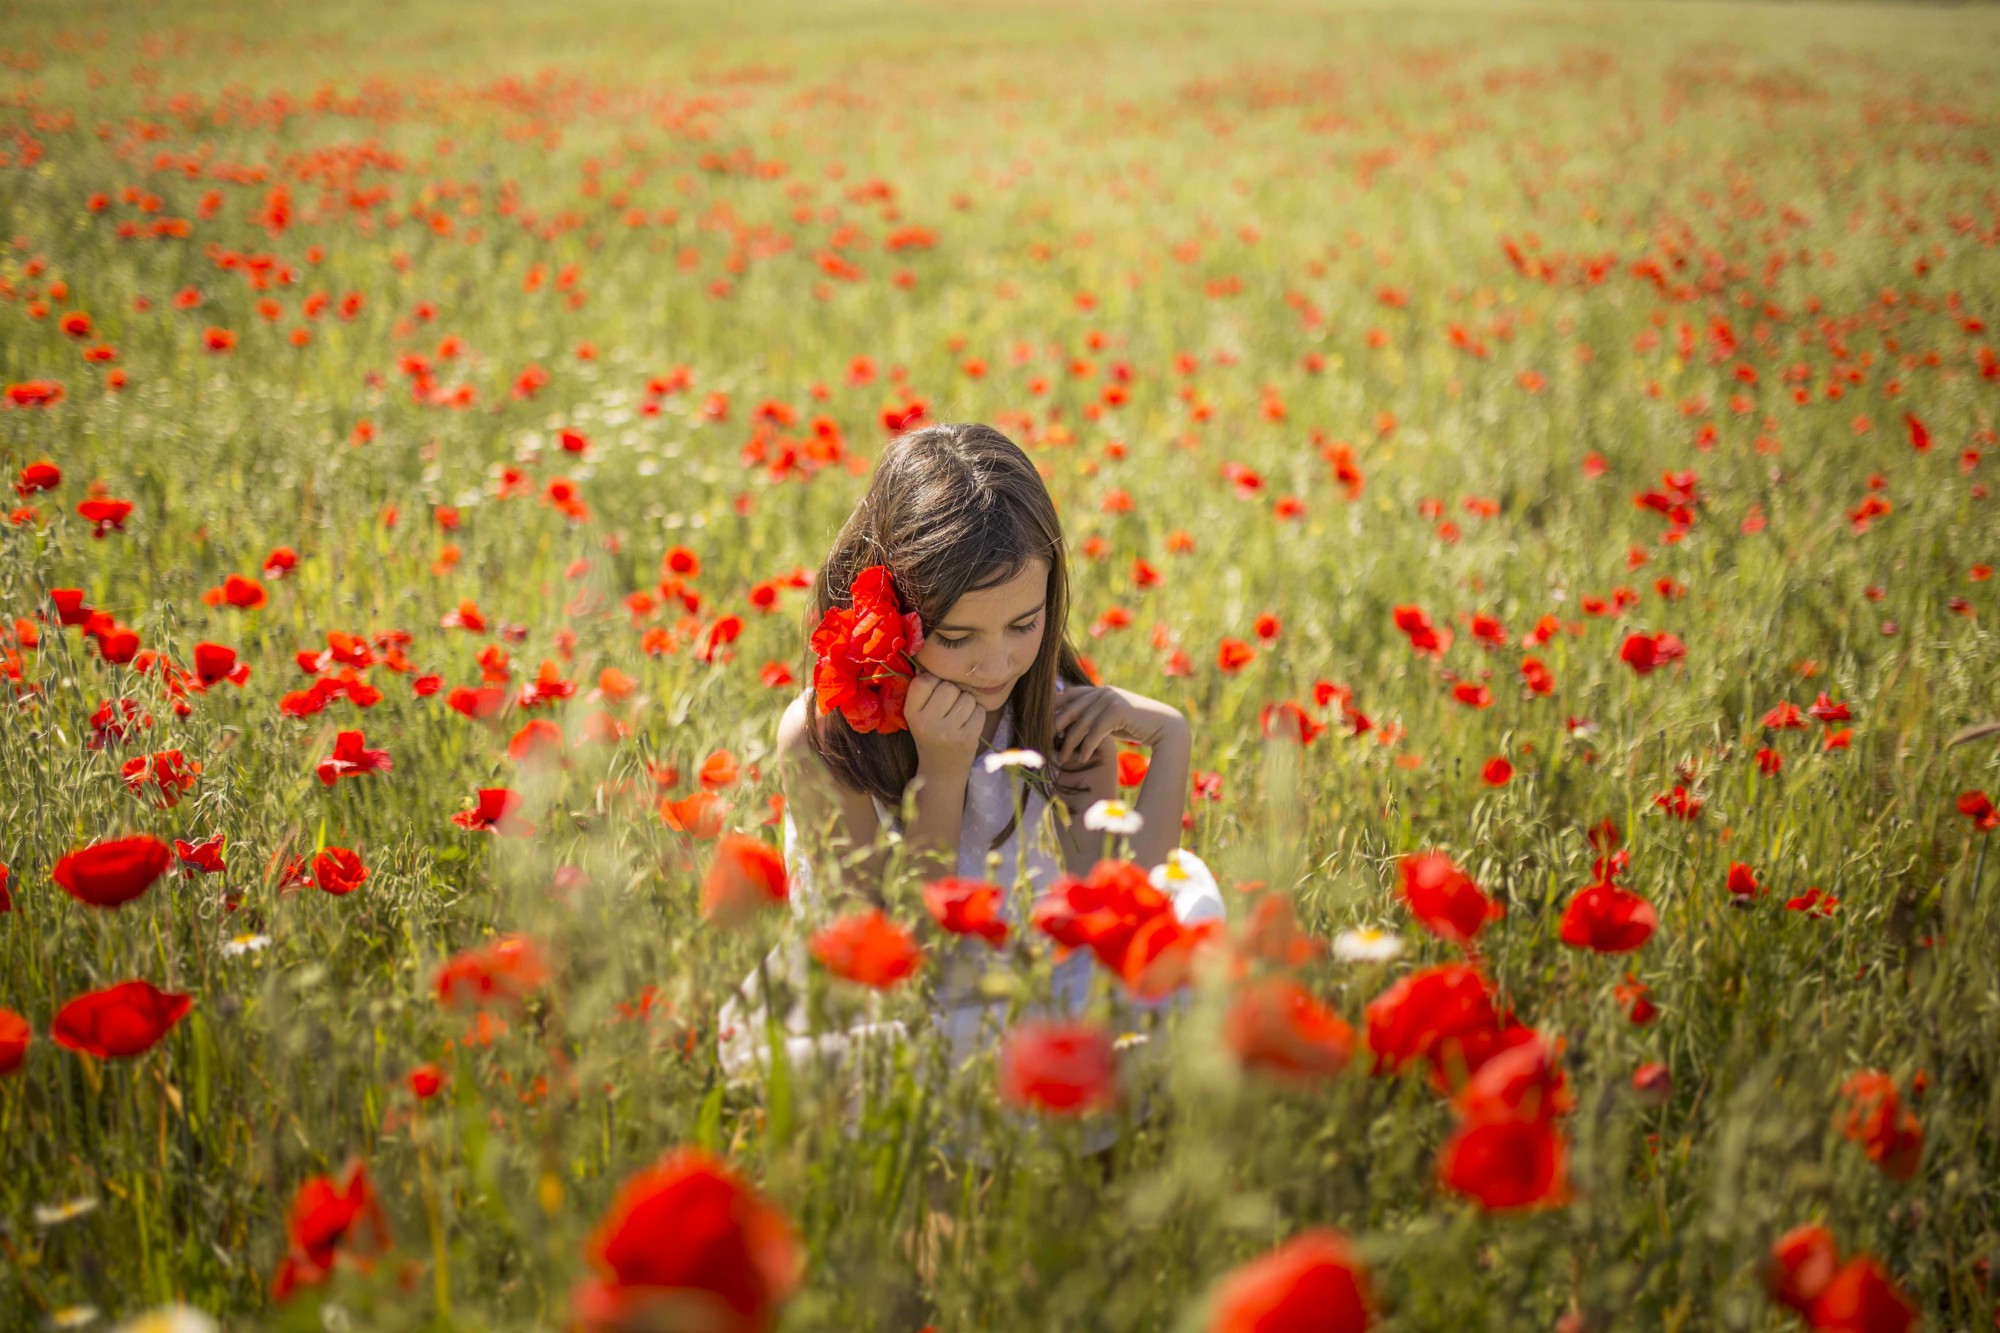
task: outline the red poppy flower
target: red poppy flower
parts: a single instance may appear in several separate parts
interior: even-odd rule
[[[1689,793],[1683,785],[1676,784],[1670,792],[1656,795],[1653,803],[1655,807],[1665,809],[1670,816],[1689,821],[1697,819],[1705,803],[1703,799]]]
[[[0,914],[5,914],[12,911],[13,906],[8,884],[11,877],[11,871],[5,864],[0,864]]]
[[[232,573],[226,577],[223,584],[205,591],[202,595],[203,600],[209,607],[226,605],[238,609],[256,609],[268,604],[268,595],[262,584],[254,579]]]
[[[942,929],[954,934],[979,936],[995,949],[1005,945],[1010,929],[1002,914],[1004,891],[999,885],[954,877],[934,879],[923,886],[923,897],[927,910]]]
[[[999,1055],[998,1091],[1002,1101],[1011,1106],[1066,1116],[1084,1114],[1117,1104],[1119,1097],[1116,1081],[1114,1041],[1108,1029],[1086,1022],[1030,1021],[1017,1026],[1004,1038]]]
[[[199,762],[187,761],[180,750],[165,750],[127,760],[121,767],[121,776],[128,789],[136,794],[141,793],[149,786],[156,790],[158,809],[169,809],[177,805],[181,796],[195,785],[202,768]]]
[[[1619,656],[1639,675],[1649,674],[1655,668],[1685,657],[1685,645],[1674,635],[1665,632],[1654,634],[1630,634],[1622,644]]]
[[[218,833],[203,843],[195,844],[176,839],[174,843],[175,853],[181,864],[188,868],[184,873],[188,876],[223,872],[226,868],[222,858],[226,835]]]
[[[907,729],[903,710],[909,684],[917,669],[913,658],[924,643],[921,620],[915,611],[902,611],[887,566],[875,565],[858,572],[851,585],[849,607],[829,607],[810,639],[816,660],[813,681],[818,712],[824,714],[838,710],[856,732],[888,734]]]
[[[1984,790],[1972,790],[1962,794],[1957,798],[1956,807],[1960,813],[1973,821],[1976,829],[1983,832],[1990,831],[2000,826],[2000,810]]]
[[[1466,706],[1476,709],[1483,709],[1491,706],[1492,696],[1489,688],[1478,683],[1467,681],[1460,681],[1453,686],[1453,696],[1456,701]]]
[[[1504,786],[1510,781],[1513,774],[1513,767],[1507,759],[1497,756],[1487,761],[1482,770],[1482,780],[1489,786]]]
[[[1226,637],[1221,640],[1218,652],[1217,663],[1219,668],[1226,673],[1237,672],[1254,660],[1258,651],[1247,642],[1234,638]]]
[[[427,1062],[412,1069],[407,1078],[412,1092],[419,1100],[429,1100],[441,1091],[446,1079],[445,1071],[435,1064]]]
[[[1346,1236],[1327,1227],[1306,1230],[1268,1253],[1235,1268],[1218,1281],[1209,1302],[1207,1333],[1363,1333],[1373,1325],[1373,1315],[1367,1274],[1350,1249]]]
[[[1832,1233],[1823,1225],[1807,1224],[1795,1228],[1774,1242],[1763,1270],[1764,1283],[1773,1300],[1801,1314],[1808,1313],[1813,1302],[1832,1279],[1839,1267],[1837,1246]]]
[[[196,676],[204,687],[211,687],[225,680],[240,687],[249,679],[251,670],[249,664],[239,662],[235,650],[227,646],[206,642],[196,643],[193,655]]]
[[[838,919],[814,932],[808,945],[812,956],[837,977],[879,990],[889,989],[916,972],[922,961],[922,952],[910,933],[876,909]]]
[[[760,839],[734,833],[720,839],[703,881],[700,908],[705,919],[726,928],[742,924],[759,911],[789,902],[787,873],[782,853]]]
[[[1873,1257],[1862,1255],[1850,1259],[1823,1287],[1806,1313],[1808,1327],[1820,1333],[1906,1333],[1917,1325],[1918,1310]]]
[[[1405,976],[1376,997],[1365,1008],[1367,1039],[1377,1073],[1400,1072],[1419,1060],[1428,1060],[1440,1082],[1453,1072],[1462,1077],[1495,1052],[1506,1033],[1494,1004],[1491,986],[1475,964],[1457,963],[1433,967]]]
[[[1353,1030],[1337,1013],[1317,1002],[1303,986],[1288,978],[1273,977],[1245,986],[1235,998],[1224,1022],[1224,1038],[1241,1066],[1304,1087],[1337,1075],[1352,1057],[1355,1041]]]
[[[114,908],[143,894],[169,868],[174,856],[168,845],[148,835],[140,834],[79,849],[63,856],[52,870],[54,880],[75,899],[94,906]]]
[[[659,807],[662,818],[668,827],[697,839],[707,840],[717,838],[722,832],[723,822],[729,808],[726,802],[712,792],[697,791],[684,798],[661,800]]]
[[[345,1251],[365,1260],[389,1246],[390,1238],[385,1215],[364,1166],[357,1161],[350,1163],[339,1182],[324,1176],[311,1177],[299,1187],[287,1216],[288,1251],[274,1275],[271,1294],[274,1301],[285,1301],[298,1290],[318,1286],[327,1280],[339,1255]]]
[[[0,1008],[0,1076],[9,1075],[18,1071],[25,1062],[27,1051],[33,1037],[32,1029],[24,1017],[8,1009]]]
[[[1114,969],[1132,994],[1143,1001],[1159,1001],[1190,981],[1197,952],[1221,937],[1221,922],[1213,920],[1187,926],[1171,909],[1147,918],[1135,932]]]
[[[59,1045],[103,1059],[136,1057],[151,1048],[192,1009],[193,999],[185,994],[163,992],[144,980],[131,980],[73,998],[58,1011],[49,1033]]]
[[[528,721],[509,741],[507,751],[509,758],[516,763],[528,767],[552,765],[561,762],[564,738],[561,726],[554,721],[538,718]]]
[[[329,847],[315,855],[313,866],[314,880],[323,891],[338,896],[343,896],[355,890],[368,876],[369,872],[357,854],[347,848]]]
[[[358,776],[370,772],[393,771],[393,760],[386,750],[365,748],[365,734],[358,730],[338,731],[332,754],[317,763],[316,774],[323,785],[334,786],[341,778]]]
[[[479,788],[476,797],[477,804],[473,810],[458,812],[451,817],[455,824],[472,831],[490,831],[498,836],[525,837],[534,833],[534,827],[517,814],[523,799],[518,792],[504,788]]]
[[[1033,926],[1067,949],[1089,948],[1105,968],[1123,975],[1131,946],[1140,929],[1159,915],[1172,916],[1172,901],[1152,885],[1146,872],[1133,863],[1106,859],[1096,863],[1085,879],[1062,874],[1032,908]]]
[[[682,1148],[626,1180],[584,1248],[594,1275],[579,1282],[572,1292],[572,1319],[583,1333],[618,1333],[637,1328],[700,1327],[722,1333],[766,1333],[802,1279],[806,1251],[787,1218],[725,1165],[698,1149]]]
[[[94,497],[80,502],[77,507],[77,514],[94,525],[92,536],[100,539],[112,530],[123,531],[123,525],[133,509],[132,501],[110,498]]]
[[[496,685],[489,685],[478,688],[454,687],[446,696],[446,706],[476,721],[488,721],[500,715],[509,703],[508,691]]]
[[[1310,744],[1328,729],[1327,725],[1312,718],[1297,703],[1287,700],[1274,705],[1265,705],[1259,713],[1260,733],[1267,739],[1280,738],[1304,745]]]
[[[1566,1142],[1551,1121],[1530,1119],[1468,1120],[1442,1145],[1438,1165],[1439,1180],[1448,1188],[1472,1199],[1489,1211],[1508,1211],[1563,1204],[1568,1198]]]
[[[533,939],[520,935],[501,935],[485,945],[467,949],[444,962],[434,975],[434,985],[439,1001],[450,1008],[483,1009],[492,1003],[517,1004],[549,980],[550,970],[545,955]]]
[[[62,482],[62,471],[53,463],[45,460],[25,465],[14,485],[18,496],[25,498],[35,493],[54,489]]]
[[[1569,1113],[1575,1100],[1549,1040],[1530,1030],[1525,1039],[1488,1058],[1453,1096],[1451,1105],[1462,1120],[1482,1122],[1509,1119],[1544,1121]]]
[[[1645,898],[1606,882],[1589,885],[1572,898],[1561,919],[1560,937],[1564,943],[1602,953],[1628,952],[1639,948],[1651,937],[1657,926],[1657,911]]]
[[[1452,641],[1453,633],[1449,626],[1434,627],[1426,613],[1419,607],[1412,605],[1400,605],[1392,608],[1395,626],[1408,637],[1413,649],[1421,654],[1440,656],[1448,649]]]
[[[1903,1110],[1893,1079],[1878,1070],[1861,1070],[1847,1077],[1841,1088],[1842,1105],[1834,1120],[1843,1136],[1862,1146],[1869,1160],[1890,1177],[1904,1182],[1914,1178],[1920,1164],[1924,1141],[1924,1129],[1914,1114]]]
[[[1629,1022],[1636,1026],[1643,1026],[1652,1022],[1658,1015],[1658,1009],[1650,997],[1650,988],[1628,971],[1623,982],[1616,984],[1613,989],[1614,999],[1626,1011]]]
[[[1486,923],[1504,916],[1504,905],[1489,897],[1442,852],[1426,852],[1402,857],[1400,894],[1415,916],[1438,936],[1463,948],[1469,945]]]

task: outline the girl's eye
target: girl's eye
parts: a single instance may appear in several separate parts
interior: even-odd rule
[[[969,641],[969,636],[954,639],[933,635],[930,641],[945,649],[954,649],[962,646]],[[1025,625],[1012,627],[1012,632],[1022,635],[1031,634],[1039,628],[1038,620]]]

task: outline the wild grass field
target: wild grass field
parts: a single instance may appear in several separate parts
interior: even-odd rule
[[[0,592],[0,1326],[321,1329],[1944,1329],[1993,1328],[2000,1313],[2000,817],[1993,476],[2000,389],[2000,13],[1977,7],[1672,4],[460,4],[12,4],[0,50]],[[811,578],[888,439],[928,421],[993,422],[1041,466],[1070,542],[1071,637],[1097,678],[1180,709],[1195,748],[1184,838],[1222,882],[1229,928],[1185,949],[1185,1005],[1086,1062],[1075,1116],[914,1042],[831,1077],[786,1065],[732,1087],[717,1063],[717,1006],[788,928],[781,910],[730,927],[704,918],[702,888],[748,839],[778,845],[777,717],[813,675],[803,616]],[[936,966],[877,991],[815,964],[809,986],[821,1025],[866,1006],[920,1023]],[[1025,931],[994,957],[996,996],[1032,998],[1056,945]],[[949,940],[908,873],[886,885],[891,917],[932,960]]]

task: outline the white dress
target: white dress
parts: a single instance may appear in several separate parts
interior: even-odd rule
[[[1004,769],[991,773],[976,761],[968,779],[957,861],[957,875],[1007,887],[1006,916],[1016,938],[1030,938],[1032,900],[1047,892],[1063,869],[1046,840],[1033,837],[1042,826],[1045,799],[1031,790],[1020,822],[996,850],[990,844],[1014,813],[1014,778]],[[980,975],[994,954],[982,940],[964,938],[933,948],[927,966],[943,968],[930,1023],[949,1043],[953,1068],[994,1045],[1004,1026],[1008,1004],[981,999],[977,991]],[[769,1059],[759,973],[753,971],[720,1010],[718,1038],[721,1063],[732,1081],[750,1077]],[[796,928],[765,960],[765,970],[800,979],[805,973],[804,933],[823,918],[810,861],[801,852],[797,830],[788,808],[783,819],[784,851]],[[1189,925],[1224,917],[1223,899],[1211,872],[1196,854],[1182,849],[1150,872],[1154,884],[1171,898],[1177,917]],[[812,1033],[802,997],[786,1017],[786,1052],[789,1065],[841,1056],[859,1041],[909,1038],[909,1026],[900,1021],[857,1023],[835,1032]],[[1051,1005],[1028,1006],[1029,1014],[1079,1013],[1089,993],[1095,957],[1079,949],[1054,966]],[[1008,748],[1013,716],[1010,702],[988,746],[993,752]],[[872,798],[881,825],[901,837],[900,819],[877,798]],[[1025,851],[1029,892],[1015,892],[1026,829],[1032,841]],[[1121,997],[1121,1003],[1134,1010],[1157,1009],[1176,1003],[1173,999],[1149,1003]],[[998,851],[998,866],[989,865],[989,849]]]

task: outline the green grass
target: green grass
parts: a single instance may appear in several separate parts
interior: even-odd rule
[[[1756,1267],[1775,1235],[1811,1218],[1884,1263],[1939,1330],[1989,1324],[2000,1217],[2000,874],[1955,797],[2000,786],[1992,740],[1945,744],[1997,710],[1994,502],[1995,150],[2000,19],[1988,10],[1856,5],[434,5],[390,7],[16,5],[0,46],[0,383],[60,380],[60,404],[0,411],[4,473],[46,457],[66,475],[29,521],[0,526],[0,610],[33,620],[51,587],[77,588],[178,663],[203,639],[235,646],[254,673],[174,708],[156,677],[106,665],[78,632],[46,624],[0,738],[0,847],[15,905],[0,921],[0,1001],[36,1028],[25,1068],[0,1080],[0,1327],[86,1302],[110,1322],[177,1297],[248,1327],[319,1328],[322,1293],[369,1329],[559,1326],[588,1234],[620,1181],[678,1143],[728,1153],[800,1226],[812,1258],[786,1329],[1156,1329],[1191,1320],[1216,1276],[1310,1224],[1353,1234],[1393,1328],[1544,1329],[1573,1309],[1607,1327],[1778,1329]],[[1565,1042],[1575,1203],[1525,1217],[1488,1217],[1432,1181],[1450,1113],[1421,1081],[1349,1072],[1322,1093],[1278,1092],[1240,1075],[1218,1045],[1219,983],[1130,1064],[1155,1113],[1127,1126],[1108,1175],[994,1107],[990,1070],[938,1083],[923,1051],[868,1069],[866,1111],[802,1070],[782,1088],[722,1090],[711,1044],[715,1007],[779,931],[718,935],[695,911],[709,845],[671,832],[656,810],[719,747],[743,761],[728,826],[767,836],[774,725],[792,690],[760,683],[767,661],[807,673],[798,590],[756,613],[751,585],[818,562],[866,481],[840,467],[782,481],[741,459],[760,402],[831,418],[863,464],[880,450],[895,366],[935,419],[996,421],[1043,464],[1073,547],[1074,638],[1107,680],[1181,708],[1223,798],[1192,801],[1191,845],[1228,885],[1262,879],[1316,933],[1389,922],[1413,947],[1389,969],[1316,962],[1301,977],[1351,1021],[1395,974],[1451,956],[1395,900],[1397,856],[1443,847],[1507,908],[1481,952],[1520,1019]],[[408,631],[415,668],[470,686],[504,623],[517,687],[550,659],[576,684],[567,772],[522,778],[492,732],[375,666],[382,702],[293,719],[277,706],[329,632]],[[269,1305],[296,1187],[358,1154],[381,1187],[397,1246],[376,1277]],[[129,831],[228,840],[226,876],[168,878],[116,914],[76,905],[48,877],[65,851]],[[488,1047],[432,994],[435,965],[495,931],[544,940],[557,980]],[[63,1000],[131,976],[196,996],[189,1019],[141,1059],[96,1063],[47,1039]],[[1661,929],[1637,955],[1602,959],[1558,942],[1561,908],[1590,877],[1589,825],[1616,820]],[[698,626],[744,617],[729,660],[646,652],[622,597],[652,587],[673,544],[700,553]],[[1842,1079],[1870,1066],[1894,1075],[1928,1138],[1915,1180],[1887,1180],[1832,1125]],[[279,891],[282,862],[326,844],[357,849],[373,873],[350,897]],[[1853,709],[1849,749],[1759,727],[1769,708],[1827,692]],[[125,791],[123,759],[177,747],[203,771],[172,810]],[[287,544],[301,559],[258,611],[208,608],[199,595]],[[494,784],[526,791],[533,839],[466,834],[449,819]],[[312,770],[347,726],[393,753],[395,770],[322,787]],[[1704,499],[1683,542],[1632,498],[1684,468]],[[1335,727],[1303,750],[1263,741],[1259,708],[1290,697]],[[155,718],[143,744],[86,749],[91,712],[126,696]],[[948,1122],[969,1113],[991,1164],[976,1195],[940,1153]],[[1556,692],[1523,696],[1519,638],[1547,613],[1573,623],[1542,649]],[[1270,610],[1284,629],[1240,674],[1216,669],[1217,645]],[[1414,655],[1391,618],[1409,603],[1457,632],[1441,664]],[[1625,634],[1666,630],[1687,659],[1640,678],[1617,659]],[[95,541],[74,506],[93,480],[136,506],[123,531]],[[1357,738],[1311,699],[1315,680],[1345,683],[1377,729]],[[412,402],[403,356],[474,393],[467,408]],[[955,1225],[946,1260],[919,1270],[909,1242],[933,1204]],[[1661,1018],[1633,1028],[1611,995],[1628,968],[1652,986]],[[1739,912],[1723,887],[1732,860],[1756,865],[1770,896]],[[1671,1068],[1672,1098],[1649,1109],[1628,1088],[1641,1061]],[[418,1121],[405,1075],[429,1060],[452,1078]],[[260,291],[225,253],[272,255],[295,279]],[[590,517],[572,522],[538,498],[552,478],[574,478]],[[1348,501],[1320,442],[1351,444],[1366,487]],[[1442,671],[1491,676],[1492,708],[1457,705]],[[120,238],[119,222],[189,218],[187,238]],[[1707,801],[1692,823],[1652,806],[1678,781]],[[638,681],[623,704],[584,700],[606,666]],[[1830,920],[1784,910],[1810,884],[1840,897]],[[680,365],[693,381],[644,414],[647,381]],[[631,727],[615,746],[578,739],[600,707]],[[82,1195],[99,1209],[46,1228],[32,1208]],[[1114,362],[1131,367],[1128,400],[1091,418]],[[354,317],[301,312],[312,292],[363,297]],[[1156,624],[1188,651],[1191,675],[1165,676]],[[1640,599],[1620,616],[1579,609],[1624,584]],[[281,182],[293,217],[275,234],[256,220]],[[1506,238],[1558,271],[1545,283],[1509,263]],[[1894,509],[1857,533],[1871,473]],[[1500,617],[1510,646],[1482,649],[1471,612]],[[666,1017],[613,1021],[650,984]],[[471,598],[488,633],[438,627]],[[1237,497],[1225,464],[1255,469],[1262,494]],[[828,277],[816,258],[837,248],[863,277]],[[932,248],[885,249],[908,226],[935,232]],[[270,947],[231,958],[221,944],[249,930]],[[1133,626],[1088,634],[1113,604]],[[1167,577],[1135,591],[1135,556]],[[497,498],[508,465],[533,489]]]

